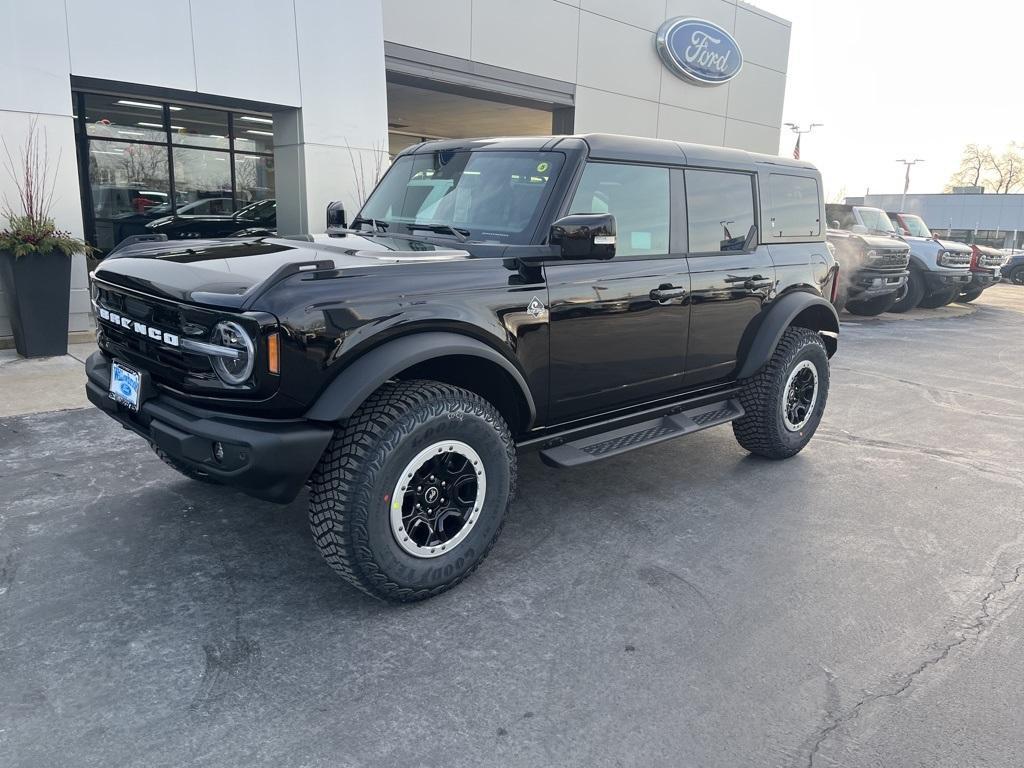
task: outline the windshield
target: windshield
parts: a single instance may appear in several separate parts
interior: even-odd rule
[[[446,234],[445,228],[452,228],[473,240],[521,244],[529,241],[564,159],[561,153],[514,151],[436,151],[403,156],[397,159],[359,214],[359,221],[373,220],[388,231],[415,232],[418,225]]]
[[[895,234],[895,230],[887,214],[878,208],[860,207],[855,208],[864,226],[871,230],[886,233],[890,233]]]
[[[929,238],[933,235],[923,220],[919,216],[902,214],[900,216],[903,225],[909,232],[912,236]]]

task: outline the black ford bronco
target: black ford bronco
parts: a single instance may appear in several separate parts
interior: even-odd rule
[[[308,484],[310,519],[316,543],[330,565],[349,583],[377,597],[408,601],[432,596],[458,583],[479,565],[499,535],[515,487],[517,451],[534,449],[549,466],[572,467],[728,422],[743,449],[775,460],[795,455],[810,440],[824,412],[840,323],[830,301],[838,285],[837,267],[826,246],[820,176],[809,163],[669,141],[602,135],[435,141],[402,151],[352,222],[335,206],[328,210],[328,233],[310,237],[141,242],[116,250],[91,275],[100,349],[87,360],[88,396],[94,404],[149,442],[160,458],[189,478],[232,486],[263,499],[288,503]]]

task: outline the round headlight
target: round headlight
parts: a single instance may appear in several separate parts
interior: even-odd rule
[[[234,350],[238,353],[236,357],[211,356],[212,365],[218,376],[226,383],[230,385],[239,385],[245,383],[249,378],[253,370],[255,358],[255,348],[252,340],[244,329],[237,323],[229,321],[223,321],[216,325],[211,336],[212,344]]]

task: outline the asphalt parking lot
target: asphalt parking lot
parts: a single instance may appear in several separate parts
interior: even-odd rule
[[[1024,289],[1003,284],[983,295],[974,312],[917,310],[909,317],[846,317],[825,421],[807,451],[781,464],[750,458],[723,427],[576,470],[554,471],[526,457],[514,513],[489,561],[461,587],[426,603],[396,608],[363,597],[337,580],[315,551],[306,525],[305,496],[283,508],[185,480],[163,465],[140,441],[91,408],[0,419],[0,760],[3,766],[780,766],[1020,766],[1024,739]]]

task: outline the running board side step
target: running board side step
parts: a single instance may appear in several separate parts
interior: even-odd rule
[[[712,427],[730,422],[744,415],[744,410],[737,400],[729,399],[691,409],[658,417],[616,429],[592,435],[542,449],[539,456],[546,465],[563,468],[579,466]]]

